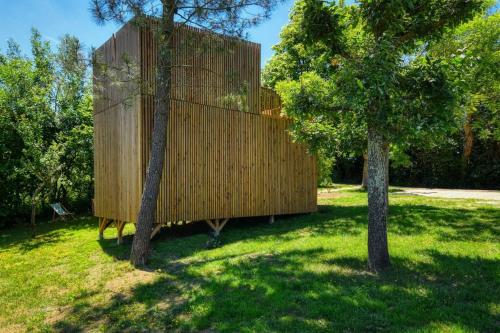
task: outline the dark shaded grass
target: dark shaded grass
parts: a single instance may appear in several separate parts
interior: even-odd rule
[[[58,219],[54,221],[46,220],[38,221],[34,237],[30,228],[29,224],[23,224],[10,228],[0,229],[0,252],[7,251],[13,247],[17,249],[21,252],[26,253],[41,247],[62,242],[69,239],[77,233],[83,230],[93,228],[97,223],[95,218],[90,216],[84,216],[71,219],[62,220]]]

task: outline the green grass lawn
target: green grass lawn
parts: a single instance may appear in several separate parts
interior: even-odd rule
[[[97,222],[95,218],[82,218],[72,221],[40,224],[37,238],[31,240],[27,226],[0,231],[0,331],[85,331],[280,332],[371,331],[450,332],[491,332],[500,330],[500,206],[468,200],[445,200],[391,194],[389,237],[392,269],[376,276],[366,272],[366,193],[346,190],[323,195],[319,202],[319,211],[315,214],[278,218],[272,226],[261,220],[231,221],[223,231],[224,245],[217,249],[206,249],[208,226],[197,224],[165,230],[153,241],[152,260],[148,270],[135,270],[127,261],[131,240],[129,235],[124,246],[115,245],[115,229],[106,230],[105,241],[98,241]],[[128,225],[126,231],[130,235],[134,229]]]

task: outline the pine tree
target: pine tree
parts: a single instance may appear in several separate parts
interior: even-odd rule
[[[98,23],[103,23],[111,21],[123,23],[134,16],[137,22],[146,21],[152,18],[156,19],[155,35],[158,46],[158,62],[156,70],[155,106],[152,139],[152,146],[140,208],[136,224],[136,231],[133,242],[131,254],[131,262],[137,266],[146,265],[150,246],[150,237],[155,217],[158,196],[162,171],[164,163],[166,143],[166,132],[169,119],[170,108],[172,61],[172,39],[175,30],[183,25],[189,25],[232,36],[242,36],[246,29],[258,24],[269,17],[272,10],[279,0],[163,0],[159,1],[151,0],[92,0],[92,12]]]

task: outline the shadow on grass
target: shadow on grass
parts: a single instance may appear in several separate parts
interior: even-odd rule
[[[361,233],[366,223],[367,208],[363,206],[353,206],[345,207],[341,206],[319,205],[317,213],[302,215],[291,215],[278,217],[273,225],[268,225],[268,217],[239,218],[230,220],[222,232],[223,245],[253,239],[274,239],[283,241],[295,239],[297,236],[296,232],[301,231],[311,235],[331,235],[342,234],[357,235]],[[187,225],[164,228],[153,240],[153,250],[162,253],[166,253],[170,259],[177,259],[187,257],[196,252],[204,249],[208,239],[207,235],[212,230],[202,221],[187,224]],[[123,246],[116,245],[116,240],[112,239],[101,240],[100,244],[104,252],[119,260],[127,260],[133,235],[125,236]]]
[[[441,241],[498,241],[500,234],[500,209],[488,208],[464,209],[448,208],[426,205],[399,204],[389,207],[389,221],[388,225],[389,233],[400,235],[416,235],[424,233],[433,234]]]
[[[64,314],[51,325],[50,330],[70,332],[87,331],[95,328],[112,332],[131,331],[279,332],[372,331],[435,330],[457,330],[498,331],[498,312],[500,261],[446,254],[446,242],[457,241],[498,242],[500,210],[491,208],[455,209],[435,206],[398,203],[390,207],[389,236],[429,234],[441,241],[442,247],[429,248],[418,261],[394,257],[392,269],[375,277],[364,270],[366,258],[343,256],[320,247],[309,250],[298,249],[277,254],[233,253],[194,262],[188,257],[204,248],[208,226],[200,223],[164,230],[154,242],[150,270],[158,272],[157,279],[147,283],[139,283],[126,292],[83,291],[73,299]],[[360,235],[366,232],[366,205],[341,206],[322,205],[316,214],[282,217],[269,226],[266,218],[241,219],[230,222],[224,231],[224,244],[258,240],[285,241],[304,236],[327,235]],[[39,238],[31,239],[28,229],[24,232],[9,232],[0,236],[0,251],[8,247],[17,246],[24,251],[63,241],[71,237],[71,231],[94,228],[97,237],[97,221],[93,218],[81,218],[77,220],[42,224],[38,227]],[[118,260],[128,260],[132,237],[128,236],[123,246],[117,246],[115,238],[100,241],[101,249]]]
[[[114,293],[108,302],[95,303],[92,296],[83,295],[64,318],[54,324],[53,329],[61,331],[83,331],[89,329],[88,322],[98,322],[102,329],[113,331],[148,331],[261,332],[386,331],[421,330],[457,330],[498,331],[498,317],[495,308],[500,298],[499,290],[500,260],[445,254],[446,241],[498,241],[498,225],[500,210],[484,208],[470,209],[453,209],[427,205],[397,204],[390,208],[389,236],[430,234],[444,244],[439,252],[435,244],[422,253],[421,262],[393,256],[391,269],[377,276],[367,273],[365,269],[366,258],[340,256],[332,251],[319,248],[291,251],[274,254],[236,253],[197,261],[189,260],[189,256],[203,248],[208,228],[203,223],[166,230],[153,243],[152,260],[148,269],[159,273],[158,279],[149,283],[138,284],[127,293]],[[358,235],[366,230],[366,206],[345,206],[323,205],[316,214],[280,218],[274,225],[268,225],[265,219],[243,219],[232,221],[224,231],[226,244],[253,239],[289,240],[297,238],[299,232],[315,235]],[[124,246],[117,246],[113,239],[100,242],[104,250],[117,259],[126,260],[130,251],[131,236]]]
[[[488,208],[466,209],[447,208],[427,205],[397,204],[390,207],[388,230],[390,235],[402,235],[409,236],[414,235],[429,234],[444,242],[459,241],[498,241],[500,234],[500,209]],[[320,205],[317,213],[305,215],[282,216],[272,225],[267,225],[267,218],[256,218],[234,219],[229,222],[223,232],[223,245],[253,239],[264,239],[268,238],[281,241],[292,240],[298,237],[297,232],[301,232],[311,236],[318,235],[358,235],[366,231],[367,225],[367,207],[358,205],[350,206]],[[164,228],[153,241],[153,248],[158,251],[168,253],[170,258],[177,259],[189,256],[204,248],[210,228],[203,222],[196,222],[187,225],[170,228]],[[133,235],[128,235],[125,239],[125,246],[117,246],[114,239],[108,239],[101,241],[101,247],[105,252],[119,260],[128,259]]]
[[[85,331],[89,322],[98,322],[109,331],[147,331],[262,332],[384,331],[395,331],[440,328],[491,331],[498,329],[498,318],[491,312],[499,297],[498,269],[500,261],[452,256],[436,251],[427,251],[428,262],[410,262],[395,257],[390,270],[375,277],[364,270],[365,262],[364,258],[338,256],[321,248],[305,251],[290,251],[276,255],[242,256],[235,258],[219,258],[219,268],[214,271],[203,271],[206,262],[184,264],[155,261],[150,268],[162,272],[161,278],[151,283],[137,285],[127,295],[117,294],[106,304],[96,305],[88,297],[82,297],[66,318],[56,323],[53,328],[59,331]],[[145,309],[132,314],[128,313],[134,308]]]
[[[18,247],[21,252],[27,252],[40,247],[65,241],[66,240],[71,237],[71,232],[92,228],[97,228],[97,219],[90,216],[84,216],[71,219],[51,221],[42,221],[37,223],[35,237],[32,237],[30,226],[26,224],[24,225],[17,225],[13,228],[2,230],[0,236],[0,252],[8,249],[12,247]]]

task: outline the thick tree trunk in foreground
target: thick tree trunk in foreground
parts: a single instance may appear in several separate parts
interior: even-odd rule
[[[387,237],[388,190],[388,180],[389,146],[387,140],[374,128],[369,128],[368,133],[368,231],[368,267],[370,271],[377,272],[382,270],[390,265]]]
[[[167,142],[167,127],[169,118],[170,108],[171,76],[172,54],[172,38],[174,26],[174,2],[170,0],[163,1],[163,14],[160,25],[161,30],[157,38],[159,54],[156,78],[155,105],[154,120],[152,138],[152,147],[142,196],[140,209],[137,220],[136,227],[130,258],[132,264],[136,266],[142,266],[146,264],[148,258],[150,245],[150,238],[156,215],[157,201],[164,162]]]
[[[365,151],[365,153],[363,153],[363,169],[362,182],[361,187],[366,190],[368,185],[368,155]]]

